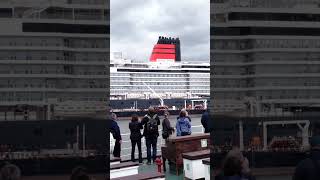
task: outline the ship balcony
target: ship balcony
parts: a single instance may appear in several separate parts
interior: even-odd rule
[[[210,50],[210,53],[217,54],[238,54],[247,53],[264,52],[319,52],[320,50],[320,48],[253,48],[251,49],[238,50],[222,49],[216,49]]]
[[[266,86],[262,87],[257,86],[253,87],[241,87],[243,88],[235,87],[229,87],[223,88],[219,87],[219,86],[214,88],[215,93],[216,92],[220,92],[237,91],[252,91],[269,90],[304,90],[308,91],[315,90],[319,90],[320,88],[320,86],[306,86],[300,85],[302,86]]]
[[[309,58],[311,59],[299,60],[294,60],[296,61],[289,59],[291,60],[280,59],[282,60],[262,60],[256,59],[250,62],[213,62],[214,66],[241,66],[260,65],[307,65],[305,64],[312,65],[319,65],[320,63],[320,61],[315,60],[317,59],[313,59]]]
[[[320,99],[319,97],[317,98],[311,97],[309,98],[281,98],[283,99],[279,98],[275,98],[265,99],[259,100],[260,103],[266,103],[270,104],[277,103],[285,104],[289,103],[296,104],[305,104],[309,105],[313,103],[320,103]]]
[[[319,28],[320,26],[320,22],[316,22],[312,21],[311,22],[305,21],[282,21],[270,20],[266,21],[262,20],[258,21],[254,20],[228,20],[228,22],[215,22],[211,24],[211,27],[280,27],[295,28],[299,27],[304,28],[308,27],[313,28]],[[306,12],[304,13],[308,13],[310,12]],[[212,19],[211,22],[213,21]]]
[[[19,51],[23,50],[26,51],[28,50],[33,51],[31,50],[36,51],[34,50],[41,51],[64,51],[81,52],[91,52],[104,53],[108,53],[110,49],[106,48],[73,48],[62,46],[53,46],[49,47],[43,46],[0,46],[0,51],[9,51],[7,50],[14,51],[14,50]]]
[[[5,65],[9,64],[24,65],[32,65],[30,64],[37,65],[45,65],[43,64],[50,65],[74,65],[93,66],[103,66],[107,65],[107,61],[95,61],[97,60],[91,61],[81,61],[61,60],[0,60],[0,64]]]
[[[320,73],[280,73],[274,74],[276,73],[265,74],[259,73],[261,74],[256,74],[252,73],[254,74],[248,74],[250,75],[244,74],[233,75],[227,74],[222,75],[220,74],[215,74],[212,79],[237,79],[254,78],[265,78],[269,77],[274,78],[288,78],[305,77],[319,77],[320,75]]]
[[[102,93],[106,92],[106,88],[0,88],[0,92],[102,92]]]
[[[52,74],[46,73],[40,74],[31,74],[21,73],[19,74],[0,74],[0,78],[36,78],[54,78],[59,79],[59,78],[63,79],[67,78],[68,79],[106,79],[109,78],[105,75],[96,75],[90,74],[86,75],[70,74],[58,74],[50,73]]]

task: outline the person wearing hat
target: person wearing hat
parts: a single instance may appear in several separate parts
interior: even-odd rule
[[[299,163],[296,168],[292,179],[295,180],[319,180],[320,178],[320,135],[316,135],[311,138],[310,143],[311,149],[310,156]]]

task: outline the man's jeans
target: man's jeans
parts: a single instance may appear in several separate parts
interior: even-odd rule
[[[152,148],[152,157],[153,161],[155,161],[157,153],[157,137],[155,136],[151,136],[153,137],[146,137],[146,141],[147,153],[147,158],[148,162],[151,162],[151,146]]]

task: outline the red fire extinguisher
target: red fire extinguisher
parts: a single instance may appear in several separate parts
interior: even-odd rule
[[[158,172],[161,173],[162,171],[162,165],[163,163],[160,157],[156,158],[155,162],[158,168]]]

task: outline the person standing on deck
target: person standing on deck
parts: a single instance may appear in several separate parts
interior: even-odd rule
[[[209,124],[208,125],[210,118],[208,111],[206,110],[203,114],[201,118],[201,123],[204,129],[204,133],[209,133],[209,126],[208,128]]]
[[[178,120],[176,124],[176,128],[177,136],[182,136],[191,135],[191,124],[189,120],[186,116],[186,110],[181,110]]]
[[[158,129],[158,125],[160,125],[160,120],[153,107],[149,107],[148,112],[144,117],[141,122],[144,126],[144,130],[143,135],[145,137],[147,150],[147,160],[148,160],[147,164],[151,164],[151,146],[152,148],[152,158],[153,162],[155,161],[157,153],[157,141],[159,134]]]
[[[21,178],[21,170],[17,166],[13,164],[8,163],[6,164],[1,168],[0,173],[0,180],[20,180]]]
[[[117,121],[116,123],[117,117],[115,113],[112,113],[111,116],[111,126],[110,130],[112,134],[114,139],[116,140],[115,143],[114,149],[113,152],[114,157],[116,157],[120,158],[121,151],[121,147],[122,139],[120,131],[120,126],[119,128]]]
[[[230,150],[224,159],[222,171],[214,178],[217,180],[255,180],[255,177],[253,176],[249,167],[249,163],[248,158],[244,157],[242,153],[238,147],[235,147],[231,150]]]
[[[191,116],[190,118],[189,113],[190,112],[186,111],[186,117],[189,121],[191,124]]]
[[[188,111],[186,109],[182,109],[181,111],[185,111],[186,115],[185,117],[189,120],[190,124],[191,122],[191,117],[189,115]],[[177,121],[180,117],[180,114],[177,118]]]
[[[139,123],[139,119],[138,115],[134,114],[133,116],[132,114],[132,119],[130,123],[129,122],[130,136],[131,144],[132,148],[131,153],[131,161],[135,162],[135,147],[137,144],[139,155],[139,163],[142,163],[142,159],[141,142],[142,135],[140,131],[142,129],[144,129],[140,121]]]
[[[169,136],[173,134],[174,130],[174,129],[171,125],[169,119],[169,112],[167,111],[165,111],[164,114],[165,117],[162,122],[162,135],[163,139],[167,140],[169,137]]]
[[[299,163],[296,168],[292,179],[295,180],[316,180],[320,179],[320,125],[319,123],[315,123],[314,135],[311,139],[310,141],[311,149],[310,157],[307,158]]]

